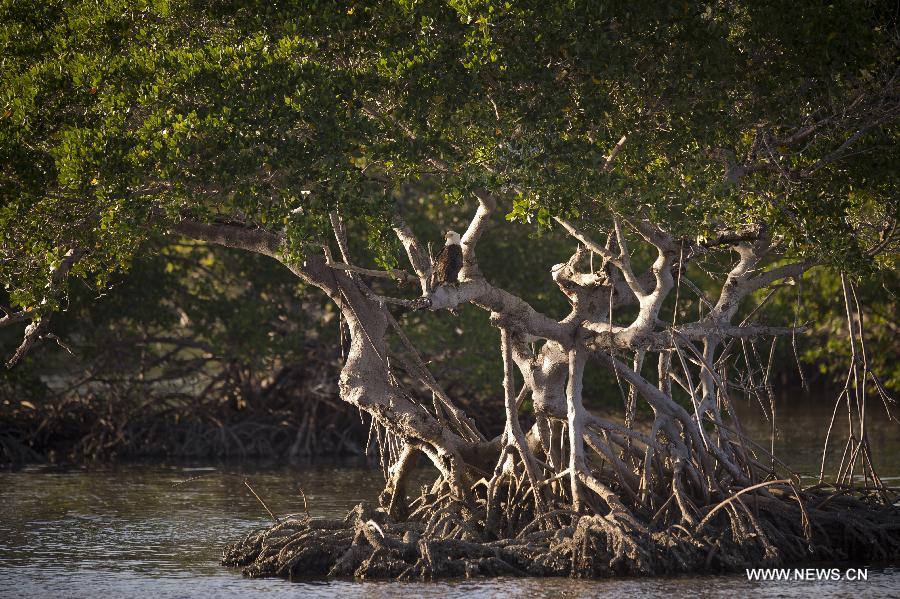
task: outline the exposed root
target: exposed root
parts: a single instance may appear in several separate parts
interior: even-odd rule
[[[627,514],[619,512],[581,517],[561,509],[552,514],[562,525],[543,531],[538,524],[550,514],[533,517],[514,537],[489,538],[485,533],[483,511],[467,522],[458,501],[432,500],[416,511],[419,517],[402,523],[364,503],[353,509],[344,520],[291,519],[252,533],[224,550],[223,565],[240,568],[246,576],[317,577],[344,577],[419,580],[453,577],[508,576],[552,576],[597,577],[733,571],[748,567],[787,565],[798,562],[856,560],[887,562],[900,559],[900,511],[895,507],[874,506],[851,496],[815,490],[793,496],[766,493],[742,494],[713,512],[703,525],[690,530],[678,523],[656,531],[635,523]],[[802,511],[797,502],[799,496],[806,505]]]

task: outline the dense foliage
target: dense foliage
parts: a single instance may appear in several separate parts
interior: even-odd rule
[[[327,241],[327,212],[338,208],[350,224],[359,251],[381,265],[395,265],[399,247],[387,228],[391,213],[400,209],[427,238],[439,240],[443,229],[461,222],[458,204],[485,187],[503,199],[508,218],[530,225],[498,239],[483,258],[485,270],[526,295],[536,294],[532,271],[565,258],[564,241],[556,240],[560,256],[530,254],[529,235],[542,234],[554,214],[580,215],[603,230],[610,210],[646,214],[689,237],[760,221],[783,238],[783,253],[810,256],[859,276],[888,282],[881,342],[891,347],[896,266],[897,160],[896,14],[888,3],[846,0],[815,7],[807,3],[714,1],[698,3],[437,1],[272,3],[243,1],[159,0],[101,2],[4,0],[0,9],[0,270],[11,308],[38,320],[69,304],[69,283],[47,277],[70,250],[80,252],[71,272],[100,295],[139,254],[159,251],[172,224],[184,218],[233,222],[286,232],[289,252],[299,257]],[[230,335],[244,360],[261,346],[269,357],[287,351],[258,325],[272,301],[257,289],[250,295],[210,288],[184,273],[175,281],[182,293],[181,311],[201,301],[198,336],[217,347]],[[477,335],[494,335],[480,315],[463,313],[462,320],[434,318],[416,330],[435,350],[446,347],[462,325],[474,348],[483,347]],[[497,367],[459,355],[456,364],[477,387],[488,374],[495,389]],[[153,326],[158,300],[170,293],[158,278],[141,290],[146,326]],[[816,296],[817,282],[804,284],[815,306],[834,299],[833,276]],[[605,159],[622,135],[628,135],[613,169],[602,173]],[[170,265],[196,251],[169,246]],[[560,298],[530,297],[551,312]],[[784,322],[793,321],[793,302],[783,300]]]
[[[659,3],[481,2],[303,3],[285,8],[250,2],[5,2],[2,9],[3,278],[14,282],[17,301],[36,303],[48,268],[74,243],[90,249],[76,271],[102,273],[127,263],[143,238],[181,216],[238,218],[267,227],[285,227],[294,241],[320,239],[325,211],[339,204],[348,217],[363,216],[375,247],[397,189],[437,171],[436,188],[457,198],[476,185],[509,192],[515,218],[538,218],[576,205],[600,209],[607,202],[646,204],[655,214],[682,215],[692,227],[762,218],[779,226],[793,243],[810,251],[832,250],[845,259],[862,253],[848,222],[857,211],[888,217],[897,181],[894,64],[896,32],[889,6],[848,1],[811,11],[804,4],[719,2],[676,5]],[[722,160],[768,161],[737,190],[723,181]],[[610,176],[597,176],[598,166],[622,134],[630,135],[627,147]],[[779,141],[818,121],[825,121],[800,149]],[[854,155],[836,168],[822,159],[849,139]]]

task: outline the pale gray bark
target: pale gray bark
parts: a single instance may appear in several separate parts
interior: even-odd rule
[[[614,217],[610,240],[605,246],[592,241],[577,225],[558,219],[565,230],[602,259],[599,270],[582,271],[586,251],[579,249],[567,263],[555,266],[549,277],[569,299],[572,312],[558,321],[540,312],[521,298],[492,284],[479,268],[475,251],[497,206],[494,196],[479,190],[477,209],[462,239],[464,264],[457,284],[430,286],[432,267],[425,247],[401,218],[394,219],[393,230],[405,248],[413,273],[376,271],[354,264],[346,248],[344,225],[337,214],[331,219],[342,258],[335,261],[327,250],[296,265],[280,255],[281,238],[274,234],[236,227],[181,222],[175,229],[182,235],[262,253],[283,261],[295,274],[325,292],[339,307],[350,333],[350,346],[340,380],[341,397],[364,411],[403,448],[389,470],[385,509],[400,514],[396,501],[414,453],[423,453],[438,469],[453,497],[471,502],[471,485],[496,465],[487,480],[488,529],[497,525],[500,477],[519,476],[529,485],[537,514],[551,511],[548,497],[566,497],[574,511],[592,512],[600,505],[635,524],[627,505],[658,509],[669,492],[685,523],[695,523],[699,514],[695,504],[723,494],[730,485],[752,485],[757,475],[746,453],[739,449],[739,429],[727,407],[728,386],[716,370],[717,350],[725,339],[792,334],[796,329],[744,322],[731,324],[744,299],[761,288],[800,274],[812,265],[802,261],[765,269],[771,245],[763,230],[724,232],[710,247],[676,239],[648,220]],[[395,304],[410,308],[453,309],[467,303],[488,311],[493,325],[501,329],[506,425],[502,438],[486,441],[440,387],[385,306]],[[738,258],[715,301],[702,298],[707,312],[694,322],[662,322],[659,314],[681,282],[685,262],[700,252],[734,250]],[[655,414],[651,434],[588,413],[582,402],[582,379],[589,360],[613,372],[626,388],[629,402],[645,402]],[[434,398],[433,408],[417,402],[392,373],[387,340],[395,330],[413,358],[398,361]],[[412,299],[376,296],[364,281],[368,277],[419,282],[421,297]],[[656,259],[646,272],[637,273],[632,265],[629,232],[656,250]],[[526,393],[531,397],[536,423],[527,433],[520,428],[517,411]],[[640,367],[648,353],[659,353],[658,381],[647,380]],[[693,411],[685,410],[672,397],[672,380],[692,397]],[[636,305],[638,315],[625,323],[616,322],[617,309]],[[524,379],[519,399],[513,389],[513,363]],[[607,480],[601,480],[597,466],[608,464]],[[565,477],[569,482],[567,490],[559,485]]]

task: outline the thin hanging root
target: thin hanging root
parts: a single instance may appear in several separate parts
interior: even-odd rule
[[[893,418],[889,405],[893,401],[886,393],[875,375],[869,368],[862,312],[854,284],[841,272],[841,280],[850,351],[850,363],[843,387],[835,402],[834,410],[828,428],[823,446],[820,469],[819,482],[823,482],[829,445],[840,405],[844,401],[847,409],[848,437],[840,462],[837,481],[852,486],[856,484],[854,473],[857,462],[861,463],[865,490],[872,489],[886,505],[891,502],[872,462],[866,427],[867,382],[871,377],[882,400],[888,420]]]

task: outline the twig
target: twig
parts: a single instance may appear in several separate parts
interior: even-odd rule
[[[244,477],[243,483],[260,503],[274,521],[276,524],[280,522],[279,518],[271,511],[259,495],[255,491],[249,483],[249,481]]]
[[[739,496],[757,489],[778,484],[784,484],[793,485],[792,479],[779,479],[777,480],[763,482],[742,489],[733,495],[724,500],[714,507],[700,522],[696,527],[696,531],[699,532],[712,516],[722,508],[728,505],[733,501],[739,498]]]

